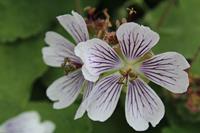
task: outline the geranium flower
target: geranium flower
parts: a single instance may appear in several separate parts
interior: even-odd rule
[[[138,25],[138,24],[132,22],[123,24],[120,26],[116,33],[120,48],[114,50],[112,47],[105,42],[99,39],[94,39],[78,44],[75,49],[75,54],[81,58],[84,63],[82,71],[86,79],[94,82],[100,78],[87,99],[88,105],[85,105],[89,116],[92,120],[99,121],[105,121],[111,116],[115,109],[119,99],[122,89],[126,90],[125,113],[128,124],[137,131],[141,131],[146,130],[149,126],[150,122],[152,126],[156,126],[163,117],[165,111],[163,103],[151,87],[145,82],[149,80],[175,93],[182,93],[186,91],[189,84],[188,75],[184,70],[190,67],[190,66],[184,57],[178,53],[174,52],[168,52],[153,56],[150,50],[159,40],[159,35],[147,27]],[[84,114],[79,114],[77,118],[81,117]]]
[[[84,88],[83,99],[84,100],[88,95],[93,86],[93,83],[91,82],[86,81],[83,76],[81,71],[82,63],[81,59],[74,54],[74,49],[75,45],[81,42],[87,41],[89,38],[89,36],[86,24],[83,18],[77,13],[73,11],[72,10],[72,15],[67,14],[67,15],[58,16],[57,18],[60,23],[69,33],[73,38],[75,40],[76,44],[74,44],[57,33],[53,32],[47,32],[46,35],[45,40],[46,42],[49,46],[42,49],[43,57],[44,60],[47,65],[55,67],[62,67],[66,70],[67,74],[58,79],[50,85],[48,89],[47,90],[47,95],[53,102],[54,100],[54,108],[57,109],[61,109],[67,107],[73,103],[76,99],[83,88]],[[70,71],[69,73],[67,72]]]
[[[0,132],[3,133],[53,133],[55,129],[55,124],[50,121],[45,121],[41,123],[40,121],[40,117],[38,113],[33,111],[29,112],[25,112],[15,117],[8,120],[0,126]]]

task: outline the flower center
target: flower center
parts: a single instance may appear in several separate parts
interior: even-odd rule
[[[72,61],[68,58],[65,58],[64,61],[63,65],[62,63],[61,66],[64,70],[65,75],[66,75],[75,70],[82,67],[82,64],[76,63]]]
[[[140,71],[140,67],[142,63],[143,62],[148,59],[152,57],[153,56],[152,52],[150,52],[141,57],[133,60],[129,60],[127,59],[123,60],[124,64],[124,65],[119,71],[119,72],[122,76],[119,81],[120,84],[125,84],[129,81],[127,80],[132,81],[139,77],[144,78],[144,80],[146,80],[142,73]]]
[[[138,74],[133,70],[131,66],[130,66],[123,68],[119,70],[119,72],[122,76],[119,81],[120,84],[126,84],[128,80],[135,80],[138,76]]]

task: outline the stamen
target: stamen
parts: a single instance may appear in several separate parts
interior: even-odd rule
[[[130,81],[134,80],[139,76],[133,72],[131,72],[129,73]]]
[[[119,71],[122,76],[119,80],[118,83],[121,84],[127,84],[128,80],[129,73],[132,71],[129,67],[128,69],[124,69],[126,70],[122,69]]]
[[[125,81],[125,77],[123,76],[119,79],[118,84],[125,84],[124,79]]]
[[[64,70],[65,75],[66,75],[73,71],[77,69],[77,67],[69,58],[65,58],[64,61],[65,62],[61,64],[61,66]]]
[[[135,12],[134,8],[127,8],[127,9],[129,13],[129,15],[136,14],[136,10]]]
[[[133,71],[132,69],[128,67],[127,69],[123,69],[119,70],[120,74],[123,76],[120,78],[118,83],[121,84],[127,84],[129,78],[130,82],[131,81],[135,80],[138,76],[139,75],[134,72]]]

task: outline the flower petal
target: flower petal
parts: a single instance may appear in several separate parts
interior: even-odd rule
[[[135,59],[135,58],[143,56],[145,53],[149,52],[152,47],[156,45],[156,44],[159,40],[159,35],[155,32],[150,29],[150,28],[136,24],[137,23],[129,22],[131,23],[126,23],[121,25],[117,31],[116,34],[123,54],[129,59]]]
[[[1,130],[7,133],[53,133],[55,127],[54,123],[53,123],[49,121],[42,123],[40,121],[40,117],[38,113],[33,111],[29,111],[31,112],[26,112],[19,115],[13,118],[8,120],[2,125]],[[47,128],[48,125],[48,130]],[[49,132],[44,132],[47,131]]]
[[[84,114],[87,108],[85,107],[88,107],[88,100],[87,99],[92,90],[94,86],[94,83],[89,81],[88,81],[86,85],[86,88],[84,90],[83,98],[82,102],[77,111],[75,117],[75,119],[77,119],[81,118]]]
[[[72,15],[68,14],[60,16],[57,17],[57,18],[60,23],[65,29],[66,30],[69,32],[76,42],[77,43],[85,41],[89,39],[89,36],[86,24],[82,16],[80,15],[76,12],[72,11]]]
[[[55,124],[50,121],[45,121],[41,124],[44,129],[44,133],[53,133],[56,127]]]
[[[55,109],[61,109],[67,107],[73,103],[75,101],[79,94],[81,90],[82,85],[84,81],[84,78],[82,74],[80,69],[78,70],[76,70],[76,71],[69,74],[60,78],[53,83],[47,90],[47,96],[53,101],[55,101],[54,106]]]
[[[142,131],[146,130],[149,126],[149,122],[155,127],[160,121],[163,117],[165,112],[163,103],[153,90],[144,82],[140,79],[135,79],[137,80],[131,81],[129,82],[128,87],[128,91],[126,97],[125,111],[126,115],[127,123],[128,121],[129,125],[137,131]]]
[[[122,87],[122,86],[123,85],[118,83],[120,79],[120,75],[114,74],[116,75],[108,76],[100,80],[95,86],[90,94],[90,95],[88,98],[89,105],[87,108],[88,115],[92,120],[97,121],[104,121],[108,119],[111,116],[115,109],[117,105],[120,95]]]
[[[3,126],[0,126],[0,133],[6,133],[6,131]]]
[[[16,123],[21,124],[23,123],[17,123],[20,121],[26,121],[27,122],[32,121],[36,122],[36,123],[40,121],[40,117],[38,113],[34,111],[29,111],[31,112],[25,112],[17,116],[6,121],[3,125],[13,125],[18,124]]]
[[[51,31],[50,31],[46,33],[45,37],[45,41],[49,46],[54,47],[58,47],[62,49],[62,48],[65,49],[70,49],[68,50],[73,51],[74,49],[74,44],[65,38],[61,35],[55,32]]]
[[[81,58],[84,63],[84,66],[82,70],[84,74],[84,76],[87,80],[95,82],[96,81],[97,81],[99,75],[104,72],[111,70],[117,69],[120,67],[121,63],[120,59],[115,51],[105,42],[99,39],[95,38],[96,39],[92,39],[85,42],[79,43],[75,48],[75,54],[79,57]],[[90,78],[91,75],[95,76],[97,78]],[[90,74],[87,73],[89,72]]]
[[[85,65],[83,65],[82,68],[82,73],[85,79],[86,79],[92,82],[96,82],[99,78],[99,76],[93,75],[89,72]]]
[[[168,52],[166,53],[160,54],[155,56],[150,59],[143,62],[142,67],[141,65],[141,70],[145,75],[148,79],[157,84],[175,93],[182,93],[186,91],[189,85],[189,83],[188,74],[183,70],[189,68],[190,66],[186,60],[183,56],[175,52]]]
[[[74,53],[74,48],[73,44],[57,33],[53,32],[47,32],[46,35],[45,40],[48,45],[49,43],[49,47],[42,48],[43,58],[46,64],[52,66],[57,67],[61,67],[61,66],[64,62],[65,58],[68,58],[73,62],[81,64],[82,63],[79,57],[77,57]]]

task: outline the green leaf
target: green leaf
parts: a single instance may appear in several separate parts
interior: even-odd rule
[[[180,99],[179,101],[175,101],[172,99],[168,99],[167,103],[166,101],[165,104],[166,110],[166,114],[168,121],[169,126],[163,128],[162,133],[197,133],[200,129],[199,124],[200,124],[198,120],[197,119],[193,120],[192,119],[191,114],[187,113],[187,114],[181,116],[179,113],[181,110],[181,109],[185,109],[180,107],[181,106],[182,106]]]
[[[175,3],[171,2],[169,2],[173,0],[168,0],[160,5],[160,6],[146,15],[145,19],[148,24],[158,32],[160,33],[160,41],[156,47],[155,46],[154,50],[156,53],[160,53],[168,51],[176,51],[182,54],[186,57],[188,58],[192,58],[193,57],[195,52],[200,45],[200,36],[199,38],[200,32],[199,24],[200,22],[199,9],[200,1],[194,0],[180,0]],[[196,66],[200,66],[200,58],[195,62],[194,66],[192,66],[191,70],[193,73],[197,73],[200,74],[200,69]]]
[[[23,107],[21,107],[14,101],[10,101],[10,102],[6,99],[2,100],[1,99],[0,106],[1,110],[0,108],[0,115],[1,113],[0,118],[0,125],[4,122],[10,118],[15,116],[19,113],[21,112],[22,108]]]
[[[183,118],[181,119],[188,122],[199,122],[200,120],[200,113],[198,112],[191,112],[186,106],[186,102],[185,100],[182,104],[180,100],[178,104],[177,102],[176,109],[177,107],[176,111],[177,109],[177,114],[181,116],[179,117]],[[188,117],[185,117],[186,116]]]
[[[123,109],[125,108],[120,108],[119,105],[113,114],[112,113],[111,119],[110,117],[107,121],[103,122],[93,122],[93,132],[91,133],[123,133],[121,132],[128,133],[134,133],[134,131],[128,124],[124,116],[125,116]]]
[[[187,123],[187,124],[179,126],[175,125],[173,125],[169,127],[164,128],[162,132],[163,133],[198,133],[199,129],[200,131],[199,123],[193,124],[191,124]]]
[[[191,70],[194,75],[200,75],[200,51],[192,65]]]
[[[31,91],[31,86],[33,85],[33,81],[37,78],[43,74],[47,67],[44,63],[42,59],[41,49],[44,43],[43,41],[43,37],[38,37],[40,38],[35,38],[24,41],[23,42],[19,41],[13,44],[1,44],[0,47],[0,62],[1,60],[0,69],[0,74],[1,72],[0,81],[1,81],[0,88],[0,102],[1,100],[14,101],[18,103],[18,104],[27,102],[28,101]]]
[[[45,86],[49,86],[51,84],[56,80],[61,77],[64,76],[64,70],[61,68],[49,68],[46,72],[42,77],[42,82],[43,82]]]
[[[82,118],[78,120],[74,120],[74,116],[78,107],[76,104],[71,105],[71,106],[66,109],[62,110],[56,110],[52,108],[51,104],[45,103],[30,103],[26,109],[27,110],[34,110],[38,111],[41,115],[42,119],[46,120],[50,120],[54,122],[56,125],[56,129],[55,133],[91,133],[92,131],[92,126],[88,118]]]
[[[79,7],[82,11],[85,6],[88,6],[85,4],[91,5],[91,6],[96,4],[98,0],[83,0],[83,2],[80,2],[80,0],[18,0],[17,2],[14,0],[0,0],[0,20],[1,18],[0,25],[0,42],[13,41],[19,38],[26,38],[37,34],[47,29],[47,28],[53,23],[51,22],[56,20],[56,16],[61,15],[67,12],[69,13],[70,10],[75,10]]]

